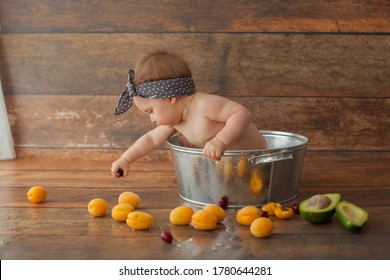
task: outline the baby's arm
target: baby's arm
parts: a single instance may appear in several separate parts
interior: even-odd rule
[[[215,137],[205,144],[203,151],[205,155],[210,157],[215,160],[219,160],[226,148],[229,146],[241,136],[245,133],[251,121],[251,114],[249,110],[243,106],[235,102],[219,96],[210,96],[210,100],[204,103],[208,104],[204,108],[204,115],[211,120],[225,123],[225,126],[217,133]]]
[[[129,165],[133,162],[151,152],[155,149],[160,146],[172,136],[176,131],[175,129],[160,125],[155,128],[142,136],[131,146],[128,149],[118,160],[114,161],[111,168],[111,172],[114,177],[120,177],[119,172],[118,174],[119,169],[123,169],[123,176],[127,176],[129,171]]]

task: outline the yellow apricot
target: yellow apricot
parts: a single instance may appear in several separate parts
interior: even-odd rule
[[[188,225],[191,221],[192,216],[194,212],[194,211],[191,207],[182,205],[184,206],[179,206],[175,208],[170,212],[170,216],[169,218],[171,223],[175,225]]]
[[[262,206],[262,210],[267,212],[269,215],[270,216],[274,216],[275,214],[275,209],[279,207],[283,207],[282,206],[280,203],[270,202]]]
[[[141,198],[135,193],[130,191],[126,191],[122,193],[121,193],[118,198],[118,202],[121,203],[127,203],[131,204],[134,208],[137,208],[141,202]]]
[[[96,217],[100,217],[105,215],[107,211],[108,207],[108,205],[106,201],[102,198],[93,198],[88,204],[88,210],[91,215]]]
[[[244,177],[247,172],[248,168],[248,158],[245,156],[241,156],[239,161],[237,165],[237,173],[240,178]]]
[[[272,221],[268,218],[263,217],[259,217],[252,222],[250,226],[250,231],[255,237],[264,238],[270,236],[272,232],[273,226],[273,225]]]
[[[276,207],[275,211],[274,212],[275,216],[280,219],[288,219],[292,217],[293,213],[293,212],[292,208],[290,208]]]
[[[250,205],[242,208],[237,212],[236,218],[237,222],[243,225],[248,226],[257,218],[260,216],[260,209],[255,206]]]
[[[127,225],[133,229],[138,230],[144,230],[148,229],[153,225],[154,221],[154,220],[153,216],[148,213],[140,211],[133,211],[128,214],[126,221]]]
[[[253,193],[258,194],[262,191],[263,187],[263,181],[260,175],[259,174],[258,170],[255,170],[252,174],[252,176],[250,182],[250,186]]]
[[[129,213],[134,211],[134,207],[131,204],[127,203],[120,203],[113,207],[113,208],[111,211],[111,217],[117,221],[122,221],[122,222],[126,221],[127,217],[127,216]]]
[[[40,186],[32,186],[27,193],[27,196],[28,200],[34,203],[38,203],[42,202],[46,199],[47,195],[47,193],[46,189]]]
[[[212,213],[208,211],[201,209],[202,210],[197,210],[192,216],[191,223],[196,229],[203,230],[211,230],[217,227],[217,220],[216,216]]]
[[[212,213],[216,216],[217,220],[217,223],[219,223],[223,221],[226,215],[226,214],[225,210],[218,205],[216,204],[208,204],[203,207],[203,210],[208,211]]]
[[[230,158],[226,158],[224,162],[223,169],[224,176],[226,180],[231,180],[234,174],[234,166]]]

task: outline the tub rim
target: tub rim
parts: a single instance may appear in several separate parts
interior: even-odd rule
[[[307,146],[309,142],[309,138],[305,136],[295,133],[282,131],[264,130],[259,130],[263,135],[278,136],[290,137],[302,142],[301,144],[291,145],[283,147],[271,149],[266,149],[244,150],[225,150],[223,156],[234,156],[244,154],[263,154],[276,153],[282,151],[291,151],[295,150],[300,149]],[[199,155],[203,155],[203,150],[198,148],[193,148],[185,147],[172,143],[173,139],[177,139],[177,136],[171,136],[167,141],[167,143],[172,150],[185,153]]]

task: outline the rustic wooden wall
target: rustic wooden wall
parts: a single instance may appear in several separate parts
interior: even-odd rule
[[[1,42],[0,73],[18,157],[51,155],[69,157],[110,157],[121,153],[132,141],[154,126],[135,109],[115,118],[113,111],[118,95],[125,87],[127,70],[143,51],[161,48],[175,51],[187,59],[193,71],[198,90],[218,93],[244,104],[253,112],[255,124],[261,129],[290,131],[310,137],[309,151],[390,151],[390,2],[386,0],[354,0],[336,1],[314,0],[279,1],[273,0],[256,1],[218,0],[168,1],[146,0],[142,1],[32,0],[0,0]]]

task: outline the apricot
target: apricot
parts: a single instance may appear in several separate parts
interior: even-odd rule
[[[170,212],[170,215],[169,219],[172,224],[177,225],[186,225],[190,224],[192,216],[194,212],[194,211],[191,207],[182,205],[184,206],[179,206],[175,208]]]
[[[226,213],[224,209],[218,205],[216,204],[208,204],[203,207],[203,210],[208,211],[212,213],[216,216],[217,220],[217,223],[219,223],[223,221],[226,215]]]
[[[46,198],[47,197],[47,193],[46,189],[40,186],[32,186],[27,193],[27,196],[28,200],[34,203],[39,203],[43,202]]]
[[[106,201],[102,198],[93,198],[88,204],[88,210],[91,215],[96,217],[100,217],[105,215],[107,211],[108,207],[108,205]]]
[[[237,222],[241,224],[242,225],[249,226],[254,220],[260,216],[260,209],[255,206],[250,205],[242,208],[237,212],[236,218]]]
[[[126,191],[122,193],[121,193],[118,198],[118,202],[121,203],[127,203],[131,204],[134,208],[137,208],[141,202],[141,198],[135,193],[130,191]]]
[[[252,176],[250,182],[250,186],[253,193],[258,194],[262,191],[263,187],[263,182],[258,170],[255,170],[252,174]]]
[[[237,173],[240,178],[244,177],[247,172],[248,168],[248,158],[245,156],[241,156],[237,166]]]
[[[224,162],[223,169],[224,176],[226,180],[229,180],[233,178],[234,172],[234,166],[230,158],[226,158]]]
[[[113,207],[112,211],[111,209],[111,215],[114,220],[119,221],[123,222],[126,221],[127,217],[129,213],[134,211],[134,207],[131,204],[127,203],[120,203]]]
[[[269,216],[274,216],[275,214],[276,207],[277,208],[282,207],[282,205],[280,203],[270,202],[262,206],[262,210],[268,212]]]
[[[259,217],[252,222],[250,226],[250,232],[256,237],[260,238],[264,238],[270,236],[272,232],[273,226],[273,225],[272,221],[268,218],[263,217]]]
[[[291,208],[277,207],[274,212],[275,216],[280,219],[288,219],[292,217],[293,213],[293,209]]]
[[[201,209],[202,210],[197,210],[192,216],[191,223],[196,229],[203,230],[211,230],[216,228],[217,224],[217,217],[212,213],[208,211]]]
[[[153,216],[148,213],[140,211],[133,211],[128,214],[126,221],[127,225],[133,229],[138,230],[144,230],[148,229],[153,225],[154,221],[154,220]]]

